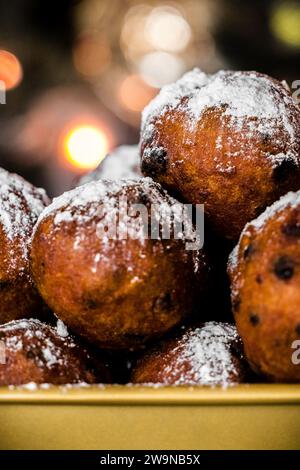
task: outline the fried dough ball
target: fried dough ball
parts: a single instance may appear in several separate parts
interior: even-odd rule
[[[118,147],[108,154],[95,170],[81,177],[77,185],[82,185],[92,181],[96,181],[100,179],[109,179],[113,180],[122,179],[139,179],[142,175],[140,167],[140,159],[138,145],[123,145]]]
[[[40,214],[50,201],[43,190],[36,188],[19,176],[0,169],[0,293],[0,324],[12,320],[37,315],[42,317],[46,316],[46,308],[33,284],[29,269],[29,263],[28,252],[33,228]]]
[[[58,322],[57,329],[34,319],[24,319],[10,322],[0,326],[1,356],[0,367],[0,385],[19,385],[33,382],[38,384],[45,383],[60,385],[61,384],[71,384],[83,382],[90,383],[105,382],[109,381],[109,373],[106,365],[98,358],[92,358],[85,348],[79,346],[68,333],[62,322]]]
[[[159,94],[146,108],[143,113],[141,139],[142,172],[160,183],[180,200],[192,203],[204,203],[207,217],[214,230],[229,240],[237,240],[245,224],[257,216],[268,206],[289,190],[299,190],[300,172],[300,108],[294,101],[286,85],[260,73],[223,71],[209,76],[197,69],[184,75],[176,84],[165,86]]]
[[[227,323],[208,322],[197,328],[191,328],[175,338],[162,342],[144,355],[138,362],[132,376],[132,383],[151,383],[169,385],[192,385],[225,386],[241,383],[247,380],[249,369],[243,357],[243,350],[242,343],[234,326]]]
[[[186,239],[172,237],[171,229],[180,219],[182,206],[173,199],[156,183],[149,178],[143,178],[139,180],[100,181],[88,183],[71,191],[56,199],[44,212],[37,225],[33,239],[31,255],[33,276],[41,295],[47,303],[72,331],[103,348],[123,348],[132,349],[142,346],[147,341],[161,335],[176,325],[192,311],[195,301],[200,301],[207,289],[207,276],[209,269],[202,250],[187,249]],[[196,235],[187,216],[184,222],[186,237],[193,240]],[[150,217],[160,230],[150,236]],[[174,209],[174,224],[169,224],[167,214],[177,204]],[[163,239],[163,228],[170,228],[170,239]],[[159,219],[161,209],[165,215]]]
[[[230,256],[228,270],[231,278],[232,292],[232,302],[237,328],[244,342],[245,353],[254,371],[274,381],[300,381],[300,366],[296,364],[297,346],[299,351],[300,328],[300,192],[294,193],[290,192],[275,203],[255,220],[247,225],[242,234],[238,245]]]

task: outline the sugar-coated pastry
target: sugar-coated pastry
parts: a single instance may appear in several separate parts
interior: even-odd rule
[[[46,383],[58,385],[80,383],[80,382],[93,383],[108,382],[110,378],[107,366],[99,357],[95,358],[91,356],[84,347],[78,345],[70,335],[61,321],[56,328],[45,324],[35,319],[21,319],[0,326],[1,353],[0,372],[0,385],[20,385],[32,382],[37,384]]]
[[[138,180],[101,180],[81,186],[56,199],[41,215],[34,234],[31,255],[33,276],[40,293],[47,303],[72,331],[101,347],[117,349],[133,349],[144,345],[147,341],[160,336],[190,315],[201,300],[208,289],[207,282],[209,267],[201,249],[187,250],[186,236],[181,231],[177,239],[171,234],[175,223],[181,221],[182,207],[159,186],[148,177]],[[185,232],[191,240],[197,238],[189,218],[184,216]],[[150,222],[156,222],[158,230],[151,239]],[[170,228],[170,237],[165,238],[163,228]],[[175,208],[171,219],[166,215]],[[140,217],[146,209],[146,218]]]
[[[36,188],[19,176],[0,169],[0,324],[15,319],[32,316],[44,317],[46,313],[46,308],[34,286],[30,273],[28,256],[33,228],[40,214],[50,201],[43,189]]]
[[[255,220],[246,225],[239,242],[230,257],[228,270],[231,278],[232,294],[232,305],[238,330],[244,342],[245,353],[252,367],[256,372],[273,381],[300,382],[300,367],[297,361],[299,355],[300,325],[300,192],[291,192],[284,196],[270,207]]]
[[[79,185],[85,184],[91,181],[96,181],[100,179],[109,179],[113,180],[122,179],[139,179],[142,175],[140,167],[140,158],[138,145],[123,145],[116,148],[108,154],[95,170],[81,177],[78,184]]]
[[[288,191],[299,189],[300,173],[300,108],[294,101],[291,93],[283,83],[257,72],[243,72],[221,71],[212,75],[208,75],[196,69],[185,75],[174,84],[165,86],[143,112],[141,136],[142,173],[156,180],[180,200],[192,203],[203,203],[209,223],[220,235],[232,240],[237,240],[245,224],[257,216],[267,207]]]
[[[227,323],[208,322],[198,327],[190,328],[174,338],[163,341],[145,354],[138,362],[132,374],[132,383],[148,383],[170,385],[188,385],[227,386],[245,382],[249,374],[249,369],[244,359],[242,343],[234,326]]]

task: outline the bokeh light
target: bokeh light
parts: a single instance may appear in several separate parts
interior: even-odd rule
[[[86,35],[78,39],[73,51],[73,60],[76,70],[82,75],[88,78],[96,78],[100,76],[109,65],[111,61],[111,51],[106,37],[99,33],[97,34],[92,34]]]
[[[160,51],[145,54],[141,60],[138,67],[141,75],[148,85],[159,88],[178,79],[182,75],[186,68],[185,63],[182,59],[174,54]]]
[[[78,73],[86,80],[99,100],[123,122],[138,131],[140,124],[140,112],[158,92],[158,88],[177,80],[185,71],[197,66],[211,73],[223,65],[216,51],[214,38],[211,32],[216,23],[218,10],[216,6],[217,0],[170,0],[158,1],[131,0],[127,2],[83,0],[76,9],[77,38],[79,38],[73,49],[73,62]]]
[[[0,50],[0,81],[3,82],[5,89],[8,90],[15,88],[21,81],[23,76],[23,73],[21,64],[17,57],[12,53],[5,50]]]
[[[126,59],[134,62],[142,56],[146,51],[151,51],[152,47],[147,41],[145,35],[146,22],[152,10],[149,5],[139,4],[141,5],[136,5],[130,8],[125,16],[120,36],[121,46],[123,52]]]
[[[190,42],[192,35],[191,27],[178,10],[169,6],[161,6],[153,9],[146,20],[145,31],[145,36],[147,40],[152,46],[154,49],[167,51],[170,52],[176,52],[184,50]]]
[[[109,146],[108,138],[101,128],[89,125],[80,125],[70,130],[67,134],[64,140],[64,153],[66,161],[73,167],[79,171],[90,170],[96,168],[108,152]]]
[[[174,7],[168,5],[164,5],[152,8],[148,5],[140,4],[130,8],[124,19],[121,35],[121,47],[127,60],[135,61],[140,60],[141,56],[147,53],[156,51],[173,52],[181,52],[187,48],[192,38],[192,31],[191,27],[180,11]]]
[[[138,75],[135,74],[128,76],[121,82],[119,90],[120,101],[123,106],[130,111],[135,112],[141,112],[143,109],[155,95],[158,91],[148,85],[147,85],[143,79]]]
[[[290,2],[286,1],[277,4],[274,9],[271,15],[270,23],[270,27],[275,37],[285,44],[289,46],[296,47],[300,47],[300,6],[298,2]]]

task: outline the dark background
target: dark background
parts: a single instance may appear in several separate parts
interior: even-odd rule
[[[183,0],[179,1],[79,0],[44,1],[32,0],[0,0],[0,78],[6,85],[6,104],[0,104],[0,165],[8,170],[17,172],[36,184],[46,187],[51,196],[68,189],[79,174],[91,170],[98,161],[87,162],[89,155],[83,152],[79,163],[70,160],[67,150],[68,139],[76,129],[88,126],[99,131],[104,139],[103,147],[99,148],[98,162],[103,157],[106,151],[122,143],[131,144],[139,141],[140,112],[162,85],[175,80],[188,69],[198,66],[208,73],[224,68],[257,70],[285,80],[292,86],[293,81],[300,79],[299,63],[300,53],[300,1],[250,0]]]

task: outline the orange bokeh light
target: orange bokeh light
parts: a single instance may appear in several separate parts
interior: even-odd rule
[[[156,89],[151,87],[145,83],[143,79],[138,75],[130,75],[123,80],[120,86],[119,91],[119,97],[121,102],[124,107],[130,111],[138,113],[142,111],[143,109],[157,93]]]
[[[4,84],[6,91],[14,88],[21,82],[23,75],[22,67],[17,57],[13,54],[9,52],[4,50],[0,50],[0,79]]]
[[[66,135],[63,140],[64,158],[69,165],[75,170],[82,171],[95,169],[103,159],[107,153],[109,148],[109,142],[108,137],[100,127],[93,125],[84,125],[78,125],[71,129]]]
[[[108,66],[111,60],[111,51],[107,39],[103,36],[99,34],[88,35],[79,39],[77,42],[73,51],[73,60],[76,70],[81,74],[87,77],[92,78],[99,77]]]

